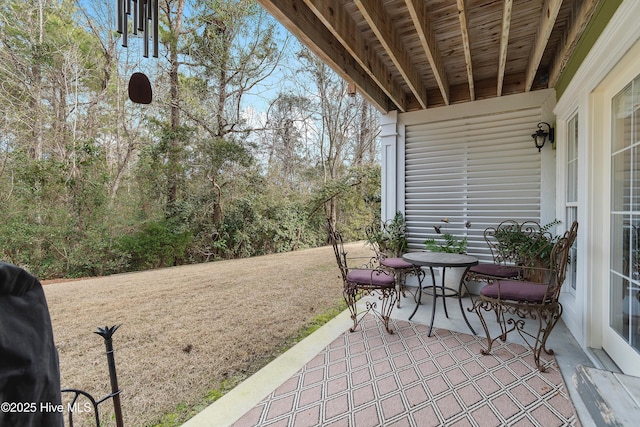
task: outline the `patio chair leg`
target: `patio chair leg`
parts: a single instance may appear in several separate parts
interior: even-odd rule
[[[356,330],[358,322],[357,315],[357,297],[356,299],[357,294],[356,290],[351,288],[345,288],[343,291],[343,296],[346,303],[350,312],[350,316],[353,322],[353,326],[348,331],[353,332]]]
[[[551,349],[546,348],[546,344],[548,337],[560,318],[563,310],[562,305],[560,303],[552,310],[546,310],[540,313],[539,314],[540,327],[535,345],[533,350],[536,366],[540,372],[545,372],[546,368],[540,363],[540,355],[542,351],[549,355],[553,355],[556,353]]]
[[[465,313],[462,301],[462,297],[460,297],[458,298],[459,302],[460,310],[467,325],[473,334],[474,335],[476,335],[476,333],[474,329],[470,323]]]
[[[545,347],[546,343],[546,339],[548,335],[547,331],[551,329],[550,325],[553,320],[549,318],[550,314],[548,313],[538,313],[539,328],[538,332],[536,336],[532,336],[535,340],[534,346],[531,346],[524,336],[522,331],[520,334],[525,340],[533,352],[535,365],[540,372],[543,372],[547,369],[543,366],[540,361],[540,355],[543,349],[547,352]],[[551,349],[551,355],[553,352]]]
[[[551,321],[545,330],[545,335],[544,333],[542,344],[541,346],[545,353],[549,355],[554,355],[553,349],[546,349],[546,343],[548,338],[551,332],[560,319],[563,311],[563,306],[559,303],[558,304],[557,310],[551,314]]]
[[[399,295],[393,287],[389,289],[384,289],[380,291],[381,293],[380,299],[382,303],[382,306],[379,315],[381,319],[386,330],[389,334],[393,334],[393,330],[391,330],[389,326],[389,322],[391,318],[391,314],[394,307],[396,303],[396,296],[399,301]]]
[[[397,293],[395,288],[372,290],[367,290],[359,289],[355,288],[345,288],[343,291],[343,296],[350,312],[350,316],[353,322],[353,326],[348,331],[353,332],[356,330],[359,323],[366,314],[366,313],[371,312],[377,316],[382,321],[385,328],[389,334],[394,334],[389,325],[392,311],[396,303],[396,299]],[[359,293],[362,295],[374,295],[379,293],[379,298],[381,307],[379,311],[377,310],[378,304],[376,301],[365,301],[366,309],[358,314],[357,302]]]
[[[401,296],[406,298],[406,285],[405,287],[406,273],[403,271],[397,274],[396,278],[398,286],[397,295],[397,308],[401,308],[400,307]]]
[[[485,332],[487,343],[487,349],[481,349],[481,354],[486,355],[491,354],[491,350],[494,342],[499,339],[505,343],[508,333],[517,328],[518,322],[512,319],[506,320],[504,311],[500,305],[488,301],[475,300],[469,311],[473,310],[477,314]],[[496,318],[496,323],[498,323],[501,329],[500,334],[492,338],[487,324],[481,311],[494,311]],[[507,325],[511,324],[514,326],[508,327]]]
[[[481,349],[481,354],[486,355],[490,354],[492,346],[493,341],[490,334],[487,324],[481,310],[488,311],[492,309],[487,301],[482,301],[476,300],[473,305],[469,310],[475,311],[478,316],[482,326],[484,330],[487,341],[487,349]]]
[[[426,273],[423,269],[418,266],[414,266],[413,273],[418,280],[418,284],[417,291],[413,292],[414,302],[418,305],[421,301],[422,284],[425,277]],[[433,282],[435,285],[435,276],[433,278]],[[433,274],[433,270],[431,273],[433,277]],[[414,313],[415,315],[415,310]]]
[[[525,328],[524,314],[518,311],[512,312],[499,303],[486,300],[475,300],[468,311],[475,311],[478,316],[486,335],[487,341],[487,349],[481,349],[481,354],[486,355],[490,354],[494,342],[499,339],[505,342],[509,333],[516,330],[533,354],[536,367],[540,372],[545,372],[546,369],[540,361],[540,356],[542,351],[549,355],[553,355],[554,351],[546,347],[547,341],[553,329],[561,317],[563,309],[560,303],[553,305],[534,308],[530,308],[527,312],[527,317],[538,320],[538,331],[534,334],[527,332]],[[486,321],[483,315],[482,311],[493,311],[496,316],[496,321],[500,326],[501,331],[499,335],[492,338]],[[509,314],[516,316],[514,317],[505,317]]]

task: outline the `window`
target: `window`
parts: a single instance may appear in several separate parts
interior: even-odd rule
[[[577,114],[569,120],[567,128],[567,146],[566,207],[565,215],[567,228],[577,219],[578,193],[578,116]],[[577,244],[575,241],[570,253],[571,261],[568,267],[566,279],[566,283],[570,285],[570,292],[575,293],[577,286],[576,275],[577,277]]]

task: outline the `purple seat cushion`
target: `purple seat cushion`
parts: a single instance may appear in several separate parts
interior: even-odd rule
[[[479,264],[474,266],[470,267],[469,271],[473,273],[489,276],[495,277],[506,278],[510,278],[517,277],[519,273],[518,269],[515,267],[496,264]]]
[[[405,261],[401,258],[397,257],[392,257],[394,258],[386,258],[381,261],[380,264],[388,268],[399,269],[406,269],[413,268],[413,264],[410,263]]]
[[[391,287],[395,286],[394,276],[389,273],[377,270],[363,269],[353,269],[348,272],[347,280],[352,283],[367,285],[371,285],[383,287]]]
[[[499,296],[501,300],[524,301],[537,303],[542,302],[545,297],[545,294],[549,285],[523,281],[501,280],[481,288],[480,294],[484,296],[497,299]]]

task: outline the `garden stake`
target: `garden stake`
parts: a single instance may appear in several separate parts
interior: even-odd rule
[[[121,325],[116,325],[112,327],[105,326],[105,329],[99,328],[95,333],[103,337],[105,342],[106,351],[112,392],[110,396],[113,398],[114,411],[116,420],[117,427],[124,427],[122,416],[120,397],[120,392],[117,379],[114,354],[112,340],[112,336]]]

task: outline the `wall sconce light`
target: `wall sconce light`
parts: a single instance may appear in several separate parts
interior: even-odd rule
[[[548,136],[549,142],[553,144],[554,140],[554,128],[549,125],[548,123],[544,122],[539,122],[537,126],[538,130],[531,135],[534,140],[535,145],[539,152],[544,145]],[[546,132],[542,129],[542,125],[547,125],[548,131]]]

